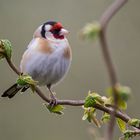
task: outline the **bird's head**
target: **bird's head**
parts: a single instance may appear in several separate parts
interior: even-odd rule
[[[34,37],[42,37],[48,39],[46,38],[56,39],[60,39],[60,40],[65,38],[65,37],[69,32],[65,29],[63,27],[61,23],[59,22],[53,21],[49,21],[47,22],[46,22],[37,29],[34,34]]]

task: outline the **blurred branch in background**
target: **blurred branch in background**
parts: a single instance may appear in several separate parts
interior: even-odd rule
[[[112,61],[108,47],[108,44],[106,34],[107,27],[109,23],[112,18],[119,10],[128,0],[115,0],[113,4],[105,11],[101,17],[100,21],[101,27],[100,36],[99,36],[101,44],[101,47],[104,58],[108,71],[110,79],[110,82],[113,90],[114,104],[114,111],[111,115],[110,124],[109,122],[108,130],[106,134],[106,140],[112,140],[113,136],[113,132],[115,123],[115,114],[118,107],[117,108],[118,104],[118,94],[116,88],[116,87],[118,84],[118,80],[114,65],[113,65]]]

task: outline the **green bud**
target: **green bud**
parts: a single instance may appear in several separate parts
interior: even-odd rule
[[[82,38],[87,39],[92,39],[92,40],[98,37],[99,34],[101,30],[101,27],[99,22],[94,22],[92,23],[88,23],[82,30],[82,35],[81,33]]]
[[[135,118],[131,119],[128,121],[128,123],[129,125],[137,127],[137,128],[140,127],[140,120]]]
[[[88,95],[85,99],[85,102],[84,107],[94,107],[95,104],[104,104],[104,100],[102,98],[99,94],[95,92],[91,92],[89,91]]]
[[[65,114],[62,112],[64,109],[65,108],[61,105],[56,105],[52,107],[51,106],[44,103],[44,104],[47,108],[49,111],[49,112],[54,113],[60,115]]]
[[[96,109],[92,107],[85,108],[87,107],[82,106],[84,110],[84,114],[82,118],[82,120],[89,120],[87,121],[91,123],[92,121],[97,127],[101,127],[100,121],[96,118]]]
[[[126,128],[126,123],[122,120],[118,118],[116,119],[117,123],[117,124],[121,132],[125,132]]]
[[[12,46],[10,42],[11,41],[4,39],[6,40],[2,39],[4,40],[0,40],[0,59],[4,58],[5,57],[9,58],[10,59],[11,59],[12,53]]]
[[[17,80],[16,83],[19,85],[24,86],[29,85],[33,92],[34,92],[35,86],[37,85],[38,81],[33,80],[31,76],[27,75],[20,75]]]
[[[134,137],[135,136],[135,132],[131,130],[127,130],[123,133],[124,135],[124,140],[129,140],[129,139]]]
[[[109,122],[110,118],[110,114],[106,113],[104,113],[101,119],[103,123],[105,123]]]

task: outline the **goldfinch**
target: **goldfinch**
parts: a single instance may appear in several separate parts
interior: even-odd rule
[[[39,86],[47,86],[50,92],[51,98],[54,104],[56,103],[56,99],[52,91],[51,90],[52,86],[56,84],[62,80],[67,73],[69,69],[71,62],[72,58],[72,54],[70,46],[66,36],[69,32],[65,29],[63,27],[61,23],[60,22],[52,21],[48,21],[38,27],[34,33],[33,37],[22,57],[20,65],[20,69],[21,73],[25,74],[29,74],[34,80],[38,81]],[[19,90],[24,91],[29,87],[22,87],[17,84],[15,84],[12,86],[2,94],[2,97],[7,97],[12,98]]]

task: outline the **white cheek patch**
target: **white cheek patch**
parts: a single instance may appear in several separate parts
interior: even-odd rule
[[[39,26],[35,31],[33,37],[35,38],[36,37],[40,37],[41,35],[41,30],[43,25]]]
[[[50,31],[52,27],[51,25],[45,25],[45,29],[46,31]]]

